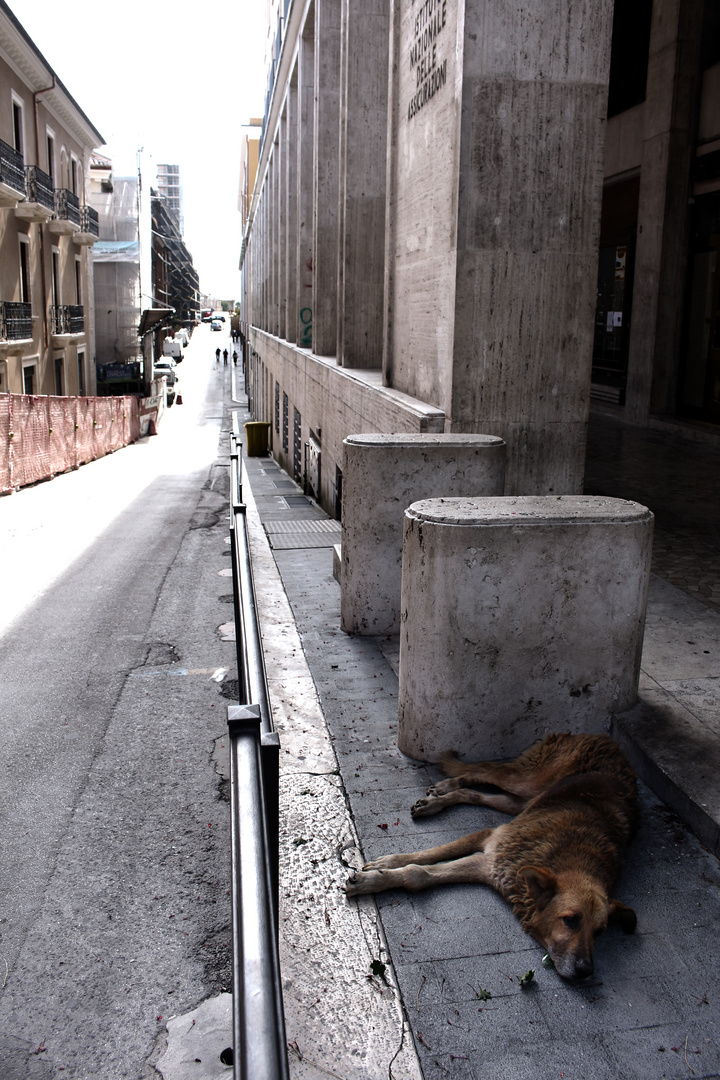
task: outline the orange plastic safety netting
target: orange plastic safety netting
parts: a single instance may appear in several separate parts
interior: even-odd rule
[[[0,394],[0,493],[45,479],[116,450],[140,437],[140,429],[138,400],[134,397],[82,398],[37,396]]]

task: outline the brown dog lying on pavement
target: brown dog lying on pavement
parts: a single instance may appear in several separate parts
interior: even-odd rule
[[[439,884],[464,882],[490,885],[510,902],[524,929],[544,947],[561,977],[578,982],[593,974],[593,942],[613,920],[628,934],[636,928],[635,912],[611,897],[623,855],[638,818],[636,777],[616,743],[604,735],[551,735],[510,762],[463,763],[453,754],[445,755],[440,764],[451,779],[439,782],[411,808],[414,818],[432,815],[448,806],[464,803],[483,805],[518,816],[513,821],[425,851],[379,857],[351,875],[344,889],[349,896],[380,892],[399,886],[415,892]],[[492,785],[502,790],[494,793],[470,790],[469,784]]]

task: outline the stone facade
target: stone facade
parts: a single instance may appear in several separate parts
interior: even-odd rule
[[[268,54],[272,59],[257,178],[241,252],[247,381],[257,419],[275,420],[275,399],[284,402],[297,435],[291,470],[302,480],[305,448],[311,440],[322,456],[321,503],[334,512],[345,436],[408,430],[408,419],[430,409],[444,432],[495,434],[507,443],[506,494],[562,494],[582,492],[587,422],[592,394],[644,424],[654,411],[671,412],[683,362],[683,319],[689,226],[684,210],[697,156],[703,157],[704,194],[713,195],[718,86],[710,47],[713,5],[707,0],[643,0],[630,11],[607,0],[593,6],[560,0],[516,6],[424,0],[294,0],[287,10],[275,4]],[[344,428],[338,417],[354,414],[344,397],[318,400],[314,390],[330,373],[355,372],[356,380],[333,379],[333,392],[354,394],[358,381],[374,388],[360,428]],[[604,174],[616,194],[639,183],[641,215],[635,214],[635,247],[613,237],[614,205]],[[613,367],[628,339],[630,360],[620,396]],[[716,263],[707,260],[698,288],[711,295]],[[398,393],[409,407],[391,428]],[[611,297],[601,282],[609,255]],[[627,89],[635,78],[642,105]],[[608,86],[614,114],[607,124]]]

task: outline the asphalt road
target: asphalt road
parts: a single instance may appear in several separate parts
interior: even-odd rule
[[[0,553],[4,577],[0,603],[0,941],[0,1078],[54,1076],[115,1080],[158,1076],[151,1065],[163,1047],[164,1020],[229,986],[229,813],[211,755],[225,728],[227,699],[212,675],[222,668],[235,678],[235,648],[217,628],[232,619],[227,536],[228,461],[222,401],[229,400],[231,368],[215,365],[214,349],[230,339],[203,326],[197,329],[180,370],[179,390],[184,401],[167,412],[158,435],[49,482],[0,499]]]

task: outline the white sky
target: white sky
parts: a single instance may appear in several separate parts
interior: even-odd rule
[[[116,0],[106,5],[84,0],[7,0],[9,6],[33,41],[106,142],[101,152],[112,158],[115,176],[136,174],[136,151],[143,146],[156,162],[178,164],[183,186],[185,239],[200,277],[200,289],[225,300],[239,297],[240,216],[237,207],[240,143],[239,128],[253,116],[262,117],[265,83],[264,58],[266,27],[266,0],[210,0],[203,2],[146,0]]]

